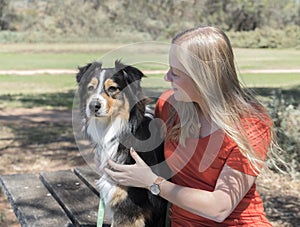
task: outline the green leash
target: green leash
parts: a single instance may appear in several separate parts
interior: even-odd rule
[[[99,205],[98,212],[97,223],[97,227],[102,227],[104,219],[104,214],[105,208],[104,203],[101,197],[100,196]]]

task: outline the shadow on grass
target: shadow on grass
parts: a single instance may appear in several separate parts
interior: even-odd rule
[[[26,119],[22,119],[21,115],[19,120],[15,119],[9,120],[3,123],[0,129],[0,137],[2,138],[0,142],[0,158],[6,158],[8,154],[10,155],[5,165],[10,165],[10,161],[13,156],[13,162],[19,162],[29,166],[30,162],[34,163],[38,157],[45,157],[49,162],[66,163],[62,165],[74,165],[76,166],[84,164],[84,162],[78,150],[74,136],[71,120],[71,111],[66,114],[66,111],[54,110],[50,116],[50,118],[48,113],[39,113],[38,117],[42,118],[45,117],[45,120],[36,120],[34,119],[36,114],[33,115],[27,114]],[[12,136],[6,137],[6,131],[9,131]],[[60,120],[62,112],[64,113],[62,121]],[[2,116],[0,116],[0,121],[1,123]],[[68,114],[70,119],[67,119]],[[32,117],[34,120],[30,120]],[[50,119],[54,118],[53,121]]]
[[[53,93],[31,94],[14,94],[0,95],[0,102],[3,103],[7,103],[6,107],[7,106],[9,107],[14,105],[14,103],[20,103],[21,107],[27,108],[40,107],[51,107],[55,108],[60,107],[64,107],[70,109],[72,108],[74,96],[74,92],[75,91],[71,90],[70,91],[57,93]],[[11,104],[8,103],[10,102]]]
[[[34,95],[25,94],[9,95],[0,95],[0,102],[4,102],[4,106],[9,108],[3,110],[2,114],[0,114],[0,157],[6,157],[9,153],[10,157],[16,157],[17,162],[27,162],[36,155],[60,162],[64,161],[67,164],[75,164],[82,165],[82,159],[78,159],[80,155],[74,138],[72,124],[72,108],[74,95],[74,91],[69,91],[58,93],[49,93]]]
[[[274,99],[279,98],[284,98],[288,103],[293,105],[298,106],[300,102],[300,85],[287,89],[275,88],[253,88],[252,90],[258,95],[265,97],[269,97]]]
[[[70,109],[72,108],[74,96],[74,90],[69,90],[71,91],[56,93],[29,94],[16,94],[0,95],[0,100],[2,103],[11,102],[17,102],[21,103],[22,107],[26,108],[41,107],[54,107],[52,108],[60,107],[64,107]],[[275,98],[279,95],[283,95],[290,104],[297,105],[300,103],[300,85],[289,89],[271,88],[254,88],[252,89],[256,94],[264,97]],[[151,96],[155,101],[159,97],[162,92],[162,88],[158,88],[152,87],[154,88],[149,88],[145,89],[146,95]]]
[[[8,124],[7,126],[11,128],[16,138],[23,138],[25,144],[38,143],[43,144],[58,141],[66,140],[70,141],[73,137],[72,132],[72,126],[70,123],[55,121],[30,122],[30,115],[29,120],[26,117],[26,123],[27,127],[21,124]],[[54,108],[53,109],[62,107],[71,110],[72,108],[74,96],[74,90],[70,91],[58,93],[47,93],[35,95],[27,94],[5,95],[0,95],[0,102],[4,103],[11,102],[19,102],[23,108],[46,107]],[[278,94],[285,97],[285,101],[296,104],[300,103],[300,85],[287,90],[283,90],[275,88],[257,88],[253,89],[255,93],[261,96],[269,98],[272,100],[279,98]],[[156,101],[156,98],[162,93],[161,89],[149,88],[151,89],[145,89],[145,93]],[[58,110],[56,118],[59,120],[60,114]],[[42,116],[47,113],[42,112],[38,114]],[[21,113],[19,118],[22,118]],[[55,118],[55,115],[51,118]]]
[[[10,127],[11,130],[15,136],[15,140],[17,140],[21,147],[25,147],[31,145],[44,145],[61,142],[70,142],[75,144],[71,122],[55,122],[43,121],[39,122],[31,121],[33,122],[28,121],[18,124],[11,124]]]

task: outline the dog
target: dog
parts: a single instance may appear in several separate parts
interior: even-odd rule
[[[111,220],[112,226],[117,227],[126,226],[145,227],[156,227],[165,226],[165,217],[167,206],[167,202],[159,196],[152,195],[147,189],[121,186],[116,184],[103,170],[107,165],[107,161],[111,159],[120,164],[134,164],[134,161],[130,155],[130,147],[133,147],[140,156],[152,169],[158,175],[163,176],[163,168],[159,169],[157,164],[164,162],[163,147],[163,142],[160,134],[159,127],[151,125],[152,119],[149,109],[147,108],[150,99],[144,95],[140,83],[141,79],[145,76],[140,70],[132,66],[124,65],[121,61],[117,60],[113,68],[102,68],[102,62],[93,62],[79,68],[76,78],[78,85],[78,91],[80,104],[80,115],[82,118],[83,130],[88,138],[95,144],[95,160],[101,173],[98,183],[100,190],[100,195],[104,202],[106,209],[106,214]],[[155,147],[152,146],[156,143]]]

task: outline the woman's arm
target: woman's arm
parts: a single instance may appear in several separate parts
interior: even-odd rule
[[[174,204],[188,211],[203,217],[219,222],[223,222],[238,204],[248,191],[255,181],[256,177],[245,174],[226,165],[221,172],[216,184],[215,190],[211,192],[203,190],[180,186],[168,181],[166,181],[160,184],[160,190],[161,188],[160,196]],[[131,154],[137,163],[133,165],[123,165],[117,164],[111,161],[109,163],[114,170],[107,169],[105,170],[117,183],[128,186],[148,188],[154,182],[157,177],[138,155],[135,151],[131,151]]]
[[[179,186],[174,184],[170,182],[165,182],[160,185],[161,191],[160,196],[166,199],[172,203],[188,211],[203,217],[213,220],[217,222],[223,222],[231,213],[248,191],[253,184],[256,178],[250,175],[245,174],[239,171],[233,169],[229,166],[225,165],[219,177],[214,191],[209,193],[209,191],[185,187]]]

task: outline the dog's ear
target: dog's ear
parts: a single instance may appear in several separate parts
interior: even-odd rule
[[[90,63],[82,67],[78,67],[79,72],[76,74],[76,80],[78,84],[81,80],[83,76],[88,69],[92,64],[93,63]]]
[[[125,77],[129,83],[131,83],[137,80],[141,80],[144,77],[146,77],[140,70],[136,68],[131,66],[125,65],[119,60],[116,60],[115,63],[115,67],[118,72],[121,71],[122,71]]]
[[[88,64],[82,67],[78,67],[79,71],[76,76],[76,80],[78,84],[79,83],[84,75],[88,70],[91,71],[95,70],[96,68],[100,68],[102,67],[102,63],[97,61],[95,61],[93,62]]]

